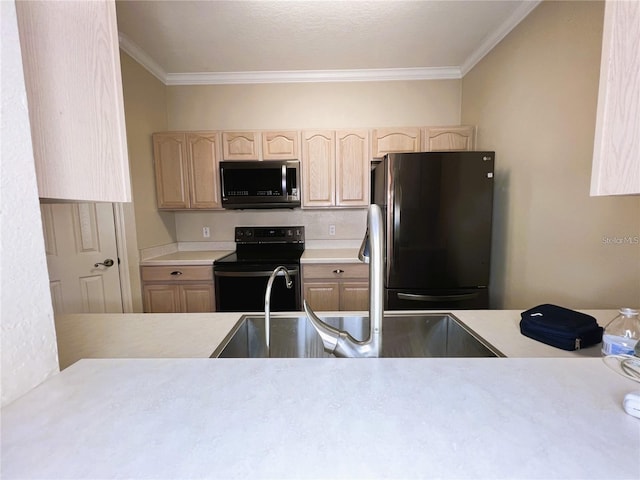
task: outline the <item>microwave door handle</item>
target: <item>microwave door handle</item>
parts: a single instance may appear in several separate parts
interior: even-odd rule
[[[287,196],[287,168],[286,164],[283,164],[281,168],[281,186],[282,188],[281,193],[281,197],[282,195],[285,199]]]
[[[226,195],[225,189],[224,174],[224,170],[221,166],[219,170],[220,176],[221,196],[221,197],[225,197]]]

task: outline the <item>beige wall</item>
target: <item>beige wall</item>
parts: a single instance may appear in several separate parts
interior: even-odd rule
[[[220,129],[347,128],[383,126],[456,125],[460,119],[460,80],[441,80],[435,81],[362,82],[234,85],[174,86],[167,88],[168,121],[170,129]]]
[[[460,80],[440,80],[433,81],[272,84],[200,86],[175,86],[167,88],[169,128],[175,130],[244,129],[362,128],[392,126],[453,125],[460,124]],[[364,234],[366,223],[366,210],[287,210],[186,213],[175,213],[178,241],[233,241],[233,226],[240,225],[305,225],[308,240],[360,240]],[[202,238],[202,226],[211,227],[211,239]],[[329,224],[336,225],[336,236],[328,236]]]
[[[289,225],[301,225],[305,227],[305,236],[307,240],[362,240],[366,229],[366,209],[329,209],[307,210],[300,209],[288,210],[277,209],[273,210],[260,210],[208,212],[188,212],[176,214],[176,225],[178,233],[178,241],[183,242],[212,241],[233,241],[234,235],[234,227],[247,225],[256,226]],[[211,237],[207,239],[202,238],[202,229],[205,225],[210,228]],[[335,225],[335,236],[329,236],[329,225]]]
[[[159,212],[156,205],[156,197],[153,158],[153,149],[151,133],[168,130],[166,88],[160,81],[125,53],[121,51],[121,66],[123,82],[124,101],[128,148],[135,216],[138,248],[140,249],[172,243],[176,241],[174,214],[170,212]]]
[[[590,198],[589,193],[598,84],[603,16],[603,4],[599,2],[543,2],[463,79],[462,123],[479,124],[479,148],[496,150],[496,178],[493,257],[492,268],[493,306],[500,308],[523,308],[549,302],[575,308],[640,307],[640,247],[637,243],[607,244],[606,239],[640,236],[640,197]]]

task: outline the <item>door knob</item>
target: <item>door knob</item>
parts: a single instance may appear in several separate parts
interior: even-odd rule
[[[110,267],[114,265],[114,260],[109,258],[108,258],[101,262],[95,263],[94,266],[96,268],[100,266]]]

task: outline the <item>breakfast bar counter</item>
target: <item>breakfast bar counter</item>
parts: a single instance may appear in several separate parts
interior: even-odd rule
[[[621,402],[627,393],[640,389],[639,384],[616,373],[601,360],[598,346],[575,352],[559,350],[524,337],[518,332],[519,310],[483,311],[453,311],[454,316],[510,358],[256,359],[213,359],[207,358],[243,315],[238,313],[185,314],[71,315],[56,319],[62,371],[2,409],[2,478],[74,479],[277,478],[511,478],[526,479],[577,478],[640,479],[640,420],[625,413]],[[603,323],[616,314],[612,310],[586,311]]]
[[[128,314],[74,314],[57,316],[55,320],[60,367],[64,368],[83,358],[208,358],[244,314],[230,313]],[[519,330],[520,310],[456,310],[453,315],[479,336],[508,357],[556,357],[577,358],[601,356],[599,346],[594,346],[575,352],[561,350],[530,339],[521,335]],[[584,310],[594,317],[602,326],[616,315],[616,310]],[[300,312],[273,312],[272,318],[304,315]],[[365,311],[353,312],[339,312],[340,315],[366,315]],[[320,316],[335,316],[337,312],[319,312]],[[412,314],[411,310],[402,313]]]
[[[640,478],[640,420],[623,413],[621,399],[638,384],[613,373],[600,359],[486,358],[482,359],[127,359],[81,360],[2,410],[2,479],[99,479],[310,478],[404,478],[633,479]]]

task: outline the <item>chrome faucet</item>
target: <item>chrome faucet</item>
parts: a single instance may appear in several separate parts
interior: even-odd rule
[[[369,338],[362,341],[358,341],[345,331],[338,330],[322,321],[313,311],[304,299],[303,303],[304,309],[311,323],[322,339],[325,351],[339,357],[380,357],[382,345],[383,294],[384,266],[382,211],[378,205],[371,205],[368,210],[367,221],[367,230],[359,252],[359,258],[370,265],[369,272],[370,301],[369,306],[369,315],[370,325]],[[369,254],[367,258],[367,249]]]
[[[276,276],[281,272],[284,274],[286,281],[286,288],[291,289],[293,284],[288,271],[285,266],[277,266],[273,271],[270,276],[268,280],[266,289],[265,294],[265,324],[266,342],[267,352],[269,352],[270,340],[270,301],[272,286]]]

